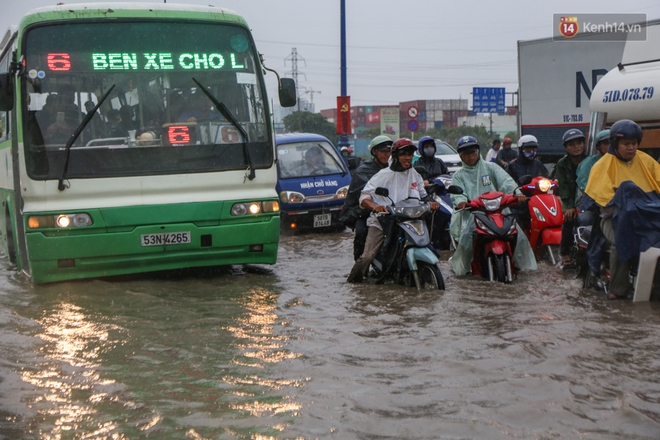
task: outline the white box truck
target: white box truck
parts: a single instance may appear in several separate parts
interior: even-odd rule
[[[558,42],[550,38],[518,42],[519,112],[519,131],[520,135],[533,134],[539,141],[539,156],[545,163],[553,163],[566,153],[561,141],[564,132],[571,128],[577,128],[587,133],[590,121],[589,99],[596,84],[606,73],[620,62],[626,41],[596,41],[576,38]]]

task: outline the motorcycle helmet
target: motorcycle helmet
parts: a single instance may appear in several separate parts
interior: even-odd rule
[[[595,139],[596,143],[597,144],[604,140],[608,139],[609,141],[610,135],[610,130],[602,130],[597,134]]]
[[[419,153],[423,158],[424,154],[424,144],[430,143],[432,144],[434,149],[438,149],[437,148],[435,144],[435,140],[432,137],[428,136],[423,136],[418,142],[418,151]]]
[[[640,143],[641,143],[643,136],[641,127],[632,120],[624,119],[616,122],[611,126],[610,131],[610,140],[614,148],[616,148],[618,139],[636,139]]]
[[[393,141],[387,136],[383,135],[379,135],[372,139],[369,145],[369,150],[372,155],[375,155],[375,151],[387,146],[392,147]]]
[[[538,141],[536,137],[532,135],[523,135],[518,141],[518,148],[522,150],[522,149],[531,147],[538,148]]]
[[[562,138],[562,143],[565,147],[568,142],[569,142],[573,140],[580,139],[584,141],[586,139],[584,134],[580,130],[576,129],[568,129],[564,134]]]
[[[402,152],[407,151],[411,151],[413,152],[417,149],[411,140],[407,138],[401,138],[394,142],[392,149],[392,156],[395,158],[399,156]]]
[[[347,156],[349,153],[349,148],[345,146],[341,147],[340,151],[342,155]]]
[[[507,138],[504,138],[502,142],[504,146],[505,145],[511,145],[512,143],[512,142],[511,138],[505,137]]]
[[[464,136],[458,140],[457,144],[456,149],[459,155],[460,155],[469,151],[479,151],[479,146],[478,142],[475,137],[469,136]]]

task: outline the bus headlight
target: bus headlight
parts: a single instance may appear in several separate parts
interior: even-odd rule
[[[63,214],[34,216],[29,216],[28,221],[28,229],[54,228],[63,228],[78,227],[91,226],[93,222],[90,215],[86,213],[78,213],[74,214]]]
[[[263,212],[279,212],[280,210],[279,202],[277,201],[264,201],[263,204]]]
[[[253,202],[249,202],[235,203],[232,207],[230,212],[232,216],[240,216],[250,214],[254,215],[262,213],[275,213],[279,212],[280,208],[278,201],[257,201]]]

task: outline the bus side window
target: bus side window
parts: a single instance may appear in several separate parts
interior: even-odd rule
[[[10,139],[10,132],[9,128],[10,118],[9,119],[10,112],[0,112],[0,143]],[[4,57],[0,61],[0,72],[5,73],[9,71],[10,59],[12,55],[12,50],[6,50]]]

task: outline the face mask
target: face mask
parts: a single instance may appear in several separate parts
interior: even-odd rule
[[[523,151],[524,156],[528,159],[531,160],[532,160],[536,157],[537,151],[533,150],[531,151]]]
[[[425,147],[423,149],[425,156],[431,157],[434,156],[435,152],[435,148],[431,147]]]

